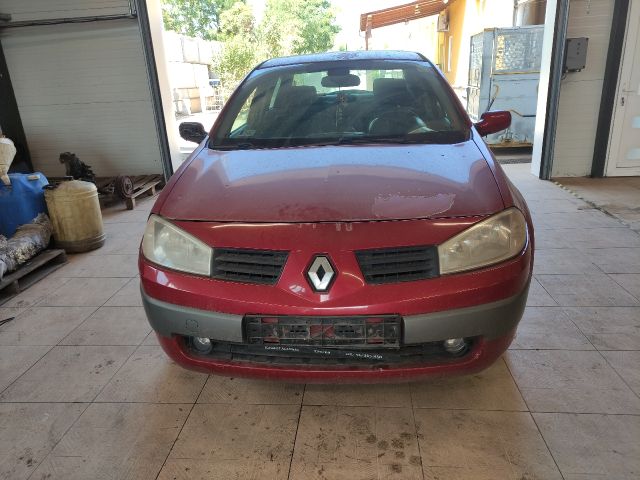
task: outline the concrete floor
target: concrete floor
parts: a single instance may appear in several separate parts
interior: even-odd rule
[[[0,328],[0,478],[5,479],[312,479],[406,479],[487,480],[516,479],[614,480],[640,479],[640,235],[609,216],[592,208],[563,189],[529,175],[529,165],[507,165],[506,170],[527,198],[535,218],[537,251],[535,273],[526,313],[511,349],[495,365],[479,375],[412,384],[375,386],[303,386],[224,378],[188,372],[169,362],[152,337],[140,305],[136,265],[137,246],[151,202],[143,201],[137,210],[106,213],[108,240],[104,248],[90,254],[73,256],[69,264],[0,308],[0,319],[17,314],[16,319]]]
[[[640,232],[640,177],[615,177],[599,178],[577,177],[558,178],[554,180],[572,192],[578,197],[587,201],[602,210],[619,219],[636,231]]]

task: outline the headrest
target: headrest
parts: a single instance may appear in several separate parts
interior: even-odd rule
[[[391,96],[400,94],[404,94],[408,93],[407,85],[406,80],[399,78],[376,78],[373,83],[373,91],[374,95],[379,96]]]
[[[295,105],[309,105],[315,101],[317,97],[316,88],[313,86],[295,86],[288,85],[280,87],[274,106],[280,108],[284,106]]]

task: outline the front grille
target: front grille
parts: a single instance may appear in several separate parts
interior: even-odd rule
[[[278,281],[289,253],[284,251],[259,250],[227,248],[214,248],[212,267],[212,278],[231,281],[273,285]]]
[[[224,342],[212,342],[212,351],[206,354],[200,353],[190,346],[189,339],[185,337],[184,342],[191,355],[200,357],[233,362],[248,362],[274,365],[305,366],[331,366],[348,368],[352,367],[369,368],[378,368],[389,365],[445,364],[459,362],[473,350],[473,339],[465,351],[457,355],[450,354],[445,351],[441,342],[432,342],[416,345],[403,346],[395,349],[382,348],[372,349],[351,348],[351,349],[310,346],[306,345],[256,345],[236,344]]]
[[[364,250],[355,252],[357,259],[366,282],[370,284],[384,284],[420,280],[437,277],[439,273],[437,246],[419,246],[417,247],[406,247]]]

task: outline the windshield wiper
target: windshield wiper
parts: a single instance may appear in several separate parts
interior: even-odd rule
[[[341,137],[333,144],[337,145],[360,144],[412,144],[427,143],[422,139],[411,139],[404,137]]]
[[[212,145],[211,148],[215,150],[247,150],[249,149],[262,148],[257,146],[250,142],[238,142],[240,143],[235,143],[219,145]]]

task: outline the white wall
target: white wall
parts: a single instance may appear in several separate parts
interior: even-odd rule
[[[593,156],[593,150],[601,97],[613,10],[614,0],[571,0],[570,6],[567,37],[589,37],[586,68],[580,72],[567,74],[561,85],[555,147],[552,171],[554,177],[590,175]]]
[[[0,35],[34,168],[51,176],[64,176],[64,168],[58,161],[59,153],[66,151],[75,152],[81,160],[90,165],[98,176],[130,174],[162,173],[160,152],[144,55],[137,19],[126,19],[86,23],[2,29]],[[13,14],[13,21],[75,16],[128,13],[128,1],[121,0],[0,0],[0,12]]]

